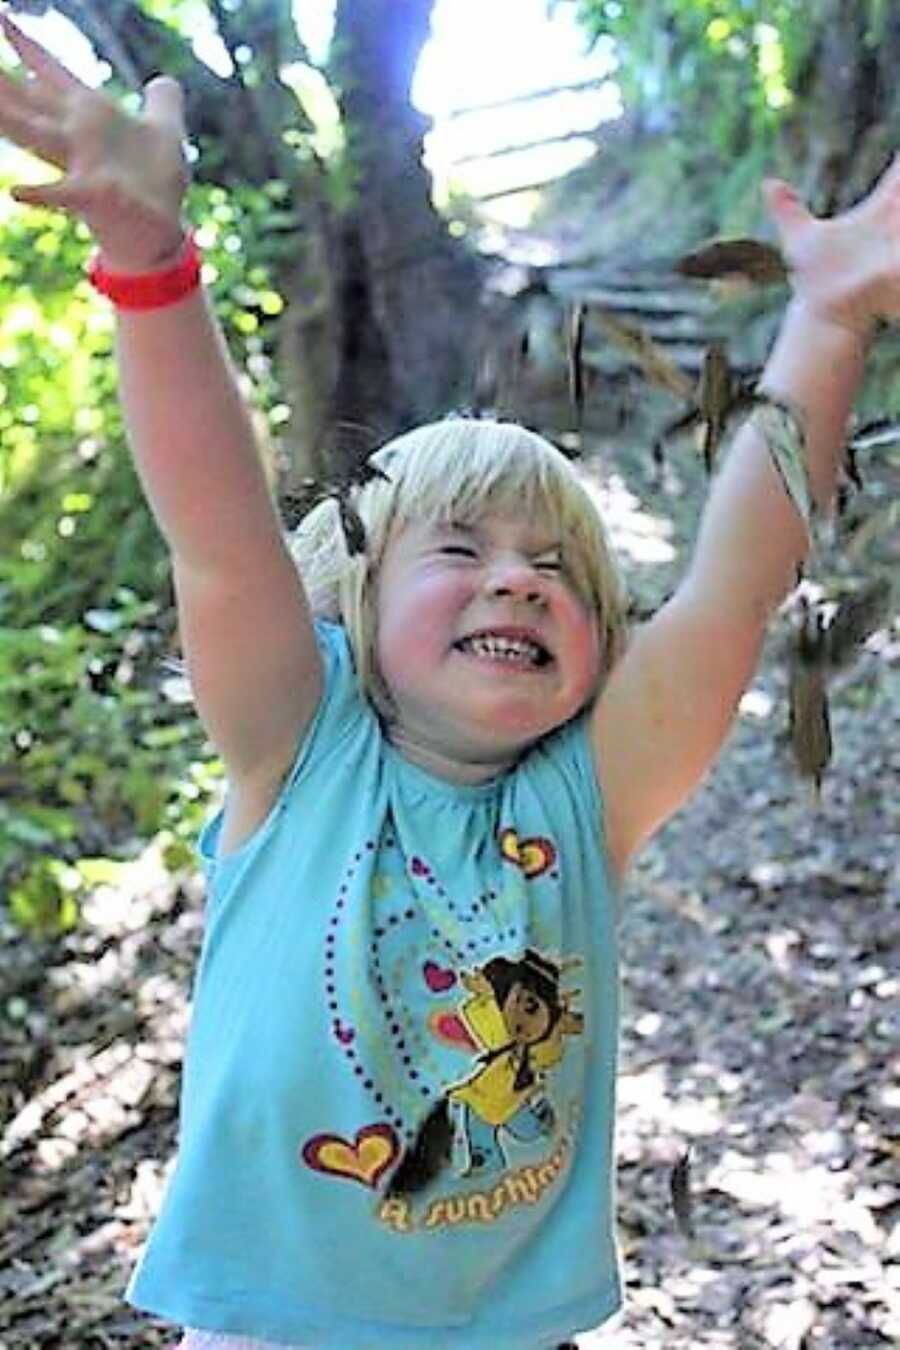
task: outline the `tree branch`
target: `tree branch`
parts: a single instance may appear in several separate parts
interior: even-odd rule
[[[224,183],[235,182],[261,184],[291,168],[282,137],[290,99],[297,109],[294,124],[303,116],[288,90],[276,108],[266,107],[246,88],[239,65],[232,75],[223,78],[198,59],[187,37],[149,14],[134,0],[53,0],[56,10],[70,20],[91,43],[100,58],[109,63],[117,80],[131,90],[138,90],[154,75],[165,72],[179,80],[185,91],[187,121],[192,135],[204,148],[196,171],[198,179]],[[265,70],[263,84],[277,81],[277,72]]]

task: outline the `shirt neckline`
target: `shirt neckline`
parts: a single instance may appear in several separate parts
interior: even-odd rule
[[[478,783],[458,783],[431,772],[405,758],[382,731],[385,758],[391,763],[399,778],[428,791],[432,795],[460,801],[477,801],[495,797],[501,792],[505,782],[515,771],[516,765],[491,778]]]

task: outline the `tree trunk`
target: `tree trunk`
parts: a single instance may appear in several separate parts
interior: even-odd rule
[[[798,78],[798,114],[786,127],[785,140],[802,177],[798,187],[819,212],[829,214],[847,207],[867,192],[886,165],[896,145],[896,129],[900,103],[896,74],[900,51],[900,15],[894,6],[885,6],[877,33],[871,30],[872,17],[865,6],[846,5],[842,0],[825,0],[816,16],[816,36]]]
[[[371,426],[378,434],[391,433],[448,411],[471,396],[478,304],[483,266],[467,247],[452,238],[431,204],[431,180],[421,160],[427,121],[410,106],[410,91],[418,56],[427,37],[433,0],[338,0],[332,68],[348,133],[348,148],[355,184],[354,204],[341,220],[340,361],[335,403],[340,416]]]
[[[239,8],[208,0],[208,8],[234,61],[234,72],[222,78],[196,59],[188,38],[131,0],[54,0],[55,6],[86,34],[122,84],[135,89],[160,70],[177,77],[185,89],[190,135],[202,145],[196,178],[230,187],[284,180],[299,223],[289,255],[272,264],[275,282],[286,301],[277,336],[279,375],[292,414],[281,447],[290,464],[287,487],[306,475],[321,477],[331,468],[345,468],[376,442],[418,421],[436,416],[468,397],[482,266],[465,246],[452,239],[430,203],[430,179],[421,161],[426,121],[412,110],[409,95],[418,56],[427,37],[432,0],[338,0],[331,78],[337,82],[354,179],[352,205],[342,208],[332,204],[325,167],[295,152],[284,134],[309,125],[295,97],[278,79],[279,70],[290,60],[307,59],[293,24],[291,0],[244,0]]]

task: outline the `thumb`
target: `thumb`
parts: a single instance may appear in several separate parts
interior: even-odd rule
[[[782,236],[796,226],[811,221],[813,217],[793,187],[783,180],[771,178],[764,180],[762,187],[765,206],[770,217]]]
[[[159,125],[166,125],[174,129],[181,140],[186,135],[184,94],[181,85],[173,78],[166,76],[156,76],[144,86],[144,109],[147,119]]]

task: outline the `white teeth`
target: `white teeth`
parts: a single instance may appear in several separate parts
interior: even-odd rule
[[[543,654],[540,647],[526,639],[517,639],[492,635],[479,635],[466,640],[461,644],[463,648],[481,656],[512,661],[525,661],[535,666],[541,661]]]

